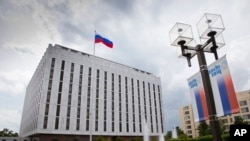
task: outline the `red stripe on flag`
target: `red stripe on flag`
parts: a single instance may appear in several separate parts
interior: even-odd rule
[[[231,109],[232,114],[233,113],[237,113],[240,112],[240,111],[237,99],[235,92],[235,91],[232,80],[230,75],[227,74],[224,78],[225,83],[228,97]]]
[[[209,116],[208,112],[206,99],[204,90],[205,89],[201,88],[199,90],[202,106],[204,118],[204,120],[207,120]]]

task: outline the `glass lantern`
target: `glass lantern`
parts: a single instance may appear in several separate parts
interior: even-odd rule
[[[171,45],[174,46],[181,46],[178,43],[181,41],[185,41],[184,45],[187,46],[193,39],[193,35],[191,26],[187,24],[180,23],[176,23],[170,31],[169,33],[170,41]]]

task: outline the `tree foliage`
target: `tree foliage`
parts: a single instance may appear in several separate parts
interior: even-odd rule
[[[235,119],[234,124],[241,125],[249,124],[248,123],[248,122],[244,120],[240,115],[239,117],[235,117]]]
[[[188,138],[187,134],[184,133],[183,130],[182,130],[178,127],[176,127],[177,134],[178,138],[183,139],[187,139]]]
[[[5,128],[1,131],[0,132],[0,137],[18,137],[18,133],[15,132],[6,128]]]
[[[167,131],[165,138],[167,139],[171,139],[172,137],[172,131]]]
[[[109,137],[105,138],[105,141],[111,141],[113,140]]]
[[[201,137],[202,136],[211,135],[211,131],[210,126],[205,122],[207,121],[201,121],[199,125],[197,130],[199,131],[199,136]]]
[[[182,131],[184,130],[182,130],[178,127],[176,127],[176,129],[177,135],[179,139],[186,139],[189,137]],[[172,139],[173,138],[172,135],[172,131],[168,131],[166,134],[165,138],[168,139]]]
[[[124,138],[120,137],[116,137],[115,141],[124,141]]]
[[[102,136],[98,136],[94,138],[94,141],[105,141],[103,137]]]
[[[135,137],[131,140],[134,141],[143,141],[143,138],[141,137]]]

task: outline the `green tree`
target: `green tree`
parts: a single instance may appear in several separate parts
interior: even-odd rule
[[[134,141],[143,141],[143,138],[141,137],[135,137],[131,140]]]
[[[94,138],[94,141],[105,141],[103,137],[102,136],[98,136]]]
[[[115,140],[116,141],[124,141],[124,138],[120,137],[116,137]]]
[[[150,141],[157,141],[158,139],[158,137],[156,136],[152,136],[150,139]],[[141,139],[141,141],[142,141],[142,140]]]
[[[105,141],[111,141],[113,140],[109,137],[105,138]]]
[[[226,126],[224,121],[220,119],[219,120],[219,124],[221,133],[224,134],[228,133],[229,131],[229,126]]]
[[[197,130],[198,130],[200,138],[202,136],[211,135],[211,131],[210,126],[205,122],[207,121],[201,121],[199,125]]]
[[[248,122],[244,120],[241,116],[237,116],[239,117],[235,117],[235,119],[234,124],[243,125],[248,124]]]
[[[177,134],[178,138],[183,139],[187,139],[188,138],[187,134],[184,133],[183,130],[182,130],[178,127],[176,127]]]
[[[184,130],[182,130],[178,127],[176,127],[177,134],[178,138],[182,139],[186,139],[189,137],[182,131]],[[168,131],[165,136],[165,139],[172,139],[173,138],[172,135],[172,131]]]
[[[1,136],[4,137],[2,136],[7,137],[17,137],[18,135],[19,134],[15,132],[6,128],[5,128],[1,131],[0,132],[0,136]]]
[[[171,139],[172,137],[172,131],[168,131],[166,134],[165,138],[167,139]]]

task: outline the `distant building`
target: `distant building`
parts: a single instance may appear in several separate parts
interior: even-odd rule
[[[22,116],[20,131],[20,136],[25,137],[30,137],[32,141],[84,141],[92,139],[98,136],[108,137],[113,140],[117,137],[123,137],[128,141],[136,137],[144,137],[144,129],[147,125],[149,136],[158,136],[164,134],[164,118],[162,100],[161,82],[160,78],[150,73],[98,57],[71,49],[58,45],[53,46],[49,45],[36,70],[30,82],[27,87]]]
[[[239,92],[236,94],[240,109],[240,113],[230,115],[219,117],[219,119],[225,128],[225,131],[229,131],[229,126],[234,123],[235,119],[239,117],[243,118],[244,120],[250,122],[250,110],[249,112],[250,106],[250,90],[245,91]],[[199,136],[197,128],[199,126],[199,122],[194,122],[194,118],[193,111],[191,103],[190,105],[187,105],[180,108],[179,111],[181,123],[180,127],[184,132],[186,134],[190,137],[197,137]],[[207,122],[208,124],[210,123],[208,122]]]
[[[184,106],[179,109],[180,119],[180,129],[186,134],[190,137],[197,137],[199,136],[197,130],[196,131],[197,127],[197,126],[194,120],[194,116],[192,106],[192,104]]]

